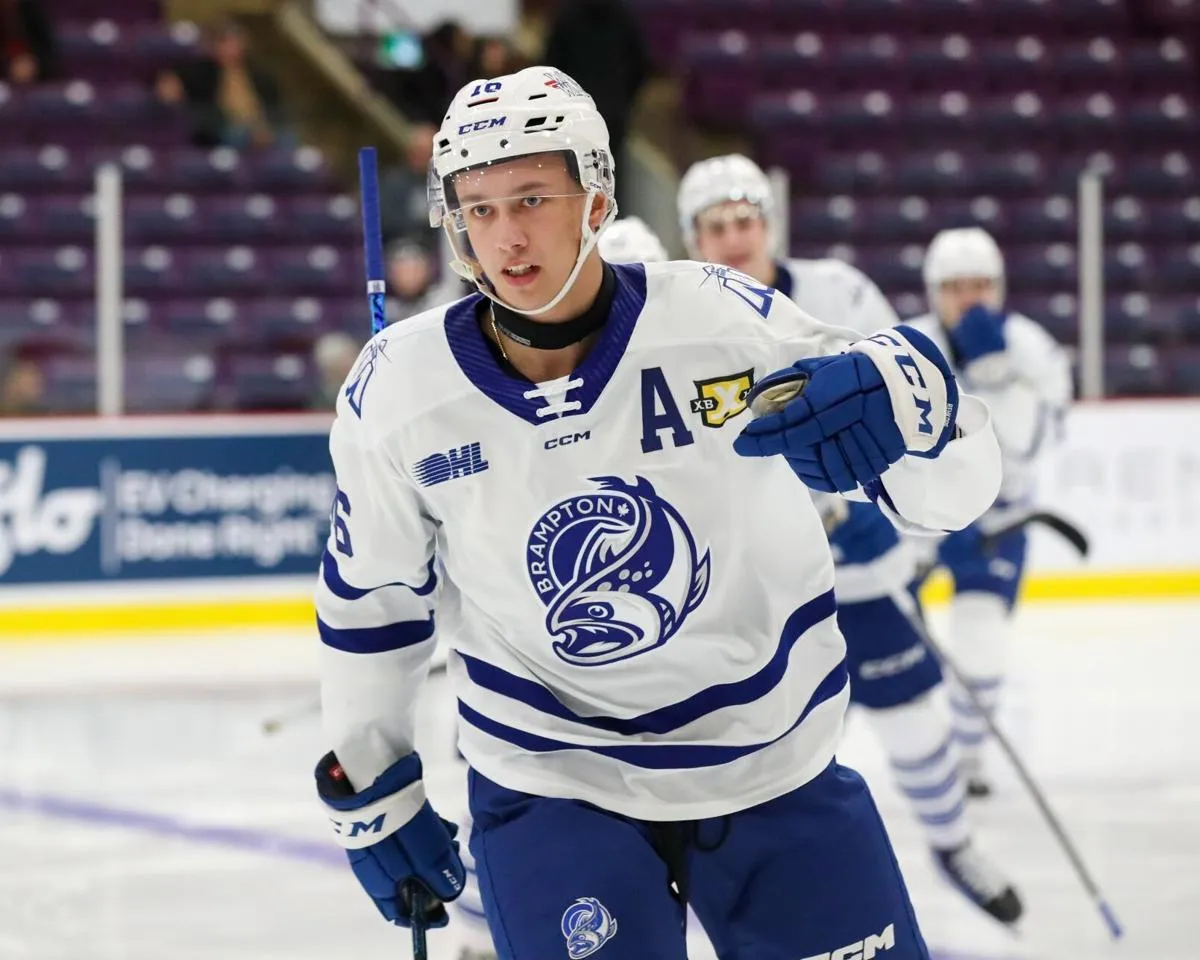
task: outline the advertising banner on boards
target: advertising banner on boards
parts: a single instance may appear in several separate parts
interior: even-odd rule
[[[294,424],[278,418],[209,421],[202,419],[75,430],[48,423],[41,436],[24,429],[16,436],[0,427],[0,585],[253,576],[265,574],[315,574],[329,527],[329,513],[335,487],[328,449],[327,421],[301,416]]]

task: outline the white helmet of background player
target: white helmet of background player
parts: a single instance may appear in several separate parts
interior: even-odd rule
[[[1005,292],[1005,273],[1003,257],[995,240],[982,227],[943,229],[931,242],[923,262],[923,277],[930,309],[945,325],[954,326],[968,307],[980,302],[994,310],[1002,309]]]
[[[537,315],[552,309],[569,291],[602,232],[616,214],[614,170],[607,127],[590,96],[570,76],[550,67],[530,67],[514,74],[468,83],[454,98],[435,139],[429,184],[430,224],[443,227],[453,250],[452,268],[489,297],[524,315]],[[492,209],[472,197],[481,190],[489,203],[524,201],[523,209],[532,210],[546,201],[581,199],[578,250],[574,265],[557,290],[539,306],[519,305],[502,298],[494,279],[488,277],[469,239],[467,225],[470,214],[485,216]],[[537,194],[538,169],[553,171],[552,179],[561,180],[561,163],[578,189],[571,193]],[[519,298],[516,285],[510,284],[509,299]],[[513,164],[508,162],[533,157],[535,163]]]
[[[631,216],[616,221],[607,228],[599,240],[599,248],[602,258],[612,263],[661,262],[669,259],[667,252],[657,235],[639,218]]]
[[[689,168],[682,179],[677,197],[677,207],[681,231],[690,257],[727,264],[749,273],[758,273],[768,269],[775,243],[776,219],[771,185],[765,173],[754,161],[743,155],[733,154],[700,161]]]

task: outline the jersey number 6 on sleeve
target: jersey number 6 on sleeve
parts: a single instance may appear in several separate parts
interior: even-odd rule
[[[331,507],[331,525],[334,536],[335,546],[338,552],[348,557],[353,557],[353,550],[347,520],[351,513],[350,501],[346,493],[338,488]]]

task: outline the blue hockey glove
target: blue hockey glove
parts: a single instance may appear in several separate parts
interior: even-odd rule
[[[734,451],[743,456],[784,456],[795,473],[810,489],[827,492],[845,492],[870,483],[907,453],[934,458],[953,435],[957,411],[957,385],[944,357],[930,339],[909,326],[901,326],[853,344],[847,354],[804,360],[764,378],[748,393],[747,404],[756,411],[756,400],[789,381],[804,380],[802,392],[779,409],[759,416],[748,424],[734,442]]]
[[[455,899],[463,890],[465,873],[456,839],[457,826],[439,817],[425,798],[420,757],[413,752],[388,768],[367,788],[355,793],[333,752],[321,759],[316,769],[318,793],[327,809],[339,843],[346,849],[353,872],[387,921],[409,928],[413,922],[412,897],[414,887],[423,893],[421,918],[429,928],[446,926],[449,917],[443,903]]]
[[[948,330],[948,335],[964,366],[986,356],[1004,351],[1006,347],[1004,328],[1005,314],[992,311],[983,304],[975,304],[964,312],[958,324]]]

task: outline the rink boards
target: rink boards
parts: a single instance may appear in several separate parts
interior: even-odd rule
[[[311,595],[335,484],[327,450],[328,415],[162,417],[0,422],[0,638],[105,631],[308,626],[313,621]],[[1087,534],[1092,554],[1083,562],[1058,536],[1040,527],[1032,532],[1030,570],[1023,595],[1028,600],[1156,599],[1200,596],[1200,401],[1147,400],[1078,405],[1070,414],[1062,443],[1043,463],[1038,507],[1068,519]],[[926,591],[930,603],[946,597],[946,582],[934,579]]]

